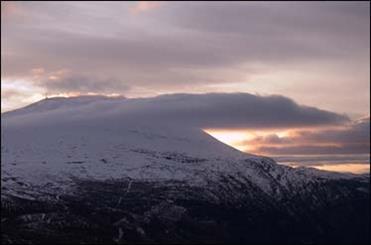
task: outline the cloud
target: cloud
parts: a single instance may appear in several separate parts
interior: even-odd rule
[[[276,134],[268,134],[270,135],[262,136],[257,136],[250,140],[239,143],[241,144],[245,144],[262,145],[273,145],[288,144],[293,143],[293,142],[292,138],[288,137],[280,137]]]
[[[24,94],[20,91],[14,88],[4,88],[2,89],[1,90],[1,98],[4,98],[9,99],[7,98],[22,97],[23,95]]]
[[[218,93],[213,94],[180,94],[160,96],[153,99],[153,102],[145,104],[135,112],[140,116],[148,116],[148,112],[154,120],[167,118],[171,121],[176,123],[189,122],[201,128],[283,128],[341,124],[349,119],[345,116],[311,107],[299,105],[292,100],[285,97],[276,95],[270,96],[261,96],[244,93],[232,93],[228,94]]]
[[[97,120],[102,119],[104,122],[108,118],[114,117],[116,122],[150,125],[175,126],[180,129],[189,127],[202,129],[207,128],[245,128],[255,129],[305,127],[314,127],[326,125],[337,125],[346,123],[349,119],[346,116],[315,108],[299,105],[290,99],[282,96],[261,96],[244,93],[220,94],[179,94],[165,95],[151,98],[135,99],[128,99],[124,101],[114,101],[108,100],[98,101],[90,107],[85,107],[77,104],[65,111],[49,111],[55,114],[53,118],[58,121],[69,120],[72,118],[70,114],[64,115],[64,113],[68,113],[77,112],[79,120]],[[49,115],[48,124],[52,120]],[[27,120],[17,120],[21,123]]]
[[[250,3],[238,2],[231,3],[227,2],[220,2],[212,4],[206,2],[202,3],[189,3],[184,11],[179,11],[185,7],[179,4],[174,7],[177,11],[164,9],[161,16],[164,19],[176,16],[174,19],[174,24],[187,28],[200,30],[205,32],[232,33],[263,37],[271,36],[285,38],[279,34],[284,33],[299,33],[311,38],[312,34],[322,34],[326,35],[330,32],[336,35],[352,32],[359,34],[360,29],[365,28],[368,22],[363,22],[369,15],[369,7],[364,3],[359,2],[325,3],[313,3],[298,4],[290,2],[284,2],[277,4],[254,2]],[[349,30],[350,26],[355,27],[355,23],[362,24],[355,29]],[[332,29],[336,26],[336,30]]]
[[[332,110],[362,113],[369,107],[369,36],[369,4],[359,2],[318,2],[301,4],[280,2],[276,4],[251,2],[216,3],[206,2],[172,2],[161,8],[158,2],[111,2],[87,4],[68,2],[17,2],[27,16],[27,22],[6,22],[2,27],[2,68],[2,78],[17,78],[26,76],[32,68],[42,67],[47,71],[65,68],[77,74],[88,74],[93,81],[97,76],[102,80],[113,78],[124,82],[132,88],[131,92],[146,90],[153,95],[163,92],[216,92],[214,88],[221,84],[233,84],[231,91],[219,90],[219,92],[228,92],[235,91],[284,94],[301,102]],[[132,15],[130,9],[135,12],[151,14]],[[350,90],[360,96],[347,96]],[[316,87],[316,93],[307,92]]]
[[[147,19],[150,23],[133,24],[129,26],[116,15],[115,8],[120,9],[122,5],[109,3],[107,8],[103,9],[110,18],[105,19],[105,26],[101,26],[102,19],[93,17],[102,4],[92,5],[92,12],[87,12],[90,22],[85,23],[86,18],[79,18],[81,10],[79,5],[61,4],[64,8],[58,12],[55,4],[44,4],[24,5],[33,17],[26,28],[15,26],[23,31],[10,30],[7,38],[18,40],[7,47],[16,47],[25,52],[16,63],[26,56],[41,56],[40,62],[63,64],[65,59],[78,65],[77,69],[89,69],[91,65],[116,63],[116,70],[122,64],[128,65],[132,68],[146,69],[150,67],[157,69],[172,67],[181,68],[198,67],[213,67],[218,68],[246,63],[264,62],[268,64],[287,63],[291,64],[300,61],[316,60],[316,62],[363,52],[368,48],[367,35],[368,26],[364,19],[367,9],[361,4],[348,4],[350,11],[346,8],[337,11],[336,4],[331,8],[325,8],[320,4],[307,4],[304,10],[302,5],[290,4],[281,4],[271,7],[267,4],[247,3],[172,3],[166,8],[160,9],[156,15]],[[158,7],[160,3],[143,1],[127,8],[150,9]],[[98,33],[95,28],[90,31],[89,25],[100,29]],[[73,22],[65,15],[69,13],[73,18]],[[313,34],[320,36],[320,40],[315,40]],[[230,31],[237,32],[231,36]],[[157,32],[151,32],[154,27]],[[66,29],[59,27],[66,25]],[[353,45],[348,45],[351,40]]]
[[[370,118],[365,118],[353,122],[345,127],[340,129],[324,129],[308,131],[309,130],[297,130],[293,135],[285,137],[279,137],[274,134],[266,136],[261,136],[247,141],[242,144],[254,146],[256,152],[267,154],[278,155],[292,154],[296,155],[301,154],[305,155],[322,154],[370,154]]]
[[[51,71],[42,67],[38,67],[30,70],[27,75],[18,79],[2,80],[2,89],[1,93],[2,103],[2,112],[25,106],[35,101],[45,97],[45,95],[52,96],[67,96],[90,95],[106,95],[108,96],[125,94],[126,92],[130,91],[130,87],[124,82],[119,79],[103,75],[93,77],[88,74],[80,73],[76,73],[66,69],[53,70]]]
[[[137,14],[149,11],[155,9],[159,8],[162,4],[161,2],[153,1],[138,1],[135,5],[129,8],[129,11],[133,14]]]
[[[343,155],[345,154],[334,155],[324,154],[322,155],[281,155],[274,156],[274,159],[282,163],[300,163],[306,165],[310,165],[315,164],[313,165],[328,164],[333,164],[354,163],[369,164],[370,162],[370,155],[368,154],[349,154]]]
[[[22,9],[20,7],[17,3],[18,2],[10,1],[2,1],[1,4],[1,19],[2,21],[9,18],[10,17],[14,17],[23,13]]]
[[[35,97],[28,98],[30,97],[24,96],[30,91],[28,90],[32,89],[34,93],[39,92],[36,88],[31,88],[27,87],[27,84],[26,84],[21,81],[17,81],[9,86],[9,84],[2,84],[1,87],[1,112],[3,112],[11,110],[20,105],[24,106],[29,104],[36,100],[43,98],[36,95]]]
[[[102,94],[113,93],[117,93],[121,94],[129,90],[129,86],[128,86],[121,81],[117,79],[111,78],[102,78],[90,77],[82,75],[69,74],[69,73],[56,74],[52,74],[36,82],[38,85],[46,89],[50,93],[54,94],[65,93],[95,93]]]
[[[22,91],[19,90],[14,88],[2,88],[1,91],[1,112],[11,109],[12,106],[14,102],[19,102],[20,99],[22,99],[23,95]]]
[[[322,142],[326,143],[337,142],[343,144],[347,144],[351,143],[355,144],[359,143],[363,144],[370,141],[370,118],[365,118],[353,122],[350,126],[345,129],[331,130],[326,130],[318,132],[304,131],[298,133],[298,135],[293,139],[298,139],[302,141],[311,142]]]
[[[258,148],[257,151],[263,154],[282,155],[290,154],[297,155],[307,155],[330,154],[364,154],[370,152],[370,144],[350,144],[348,145],[335,146],[307,145],[289,146],[277,147],[263,146]]]

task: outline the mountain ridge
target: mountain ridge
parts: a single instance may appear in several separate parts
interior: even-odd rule
[[[369,177],[360,175],[333,173],[319,170],[297,169],[280,165],[270,158],[243,153],[220,142],[196,127],[178,127],[170,122],[154,120],[141,121],[135,110],[143,108],[143,101],[133,102],[98,98],[87,103],[83,102],[73,107],[56,105],[38,110],[38,106],[43,107],[48,100],[16,113],[2,115],[2,205],[6,215],[1,225],[7,229],[3,239],[6,243],[26,241],[32,243],[39,239],[50,241],[58,239],[80,242],[115,243],[123,242],[182,243],[212,242],[216,237],[218,241],[238,243],[252,242],[267,243],[271,241],[304,243],[308,241],[321,243],[334,241],[369,242],[369,234],[363,230],[369,226],[365,206],[369,201]],[[279,236],[283,232],[288,234],[288,226],[297,225],[296,234],[291,237]],[[329,214],[334,215],[339,206],[345,213],[325,220],[322,216]],[[169,238],[156,228],[156,223],[168,231]],[[356,222],[353,228],[348,224],[349,219]],[[350,229],[350,234],[342,234],[343,229]],[[338,217],[344,217],[345,221],[338,221]],[[86,236],[78,233],[82,230],[86,232]],[[245,233],[251,228],[256,231]],[[24,233],[14,233],[21,229]],[[210,230],[202,231],[203,226]],[[42,235],[48,229],[47,235]]]

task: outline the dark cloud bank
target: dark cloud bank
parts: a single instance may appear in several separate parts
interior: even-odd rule
[[[115,93],[119,92],[121,93],[129,90],[129,86],[123,83],[119,80],[114,78],[105,78],[105,79],[80,75],[74,75],[76,74],[55,78],[57,79],[51,79],[49,78],[40,80],[38,83],[48,91],[52,93],[67,93],[71,92],[86,93]]]
[[[305,130],[297,132],[295,136],[285,138],[281,138],[274,134],[263,137],[259,137],[251,141],[245,142],[245,144],[258,144],[262,146],[258,148],[259,152],[276,155],[286,155],[308,154],[312,155],[331,154],[370,154],[370,118],[365,118],[354,122],[341,129],[327,129],[312,131]]]
[[[77,102],[71,106],[65,107],[63,101],[73,101],[77,98],[59,100],[58,106],[48,107],[41,112],[31,115],[22,115],[25,120],[19,120],[21,123],[28,119],[33,120],[38,123],[47,123],[51,120],[63,121],[76,119],[89,120],[94,118],[98,120],[108,116],[116,117],[117,121],[140,123],[149,123],[163,125],[176,125],[180,127],[214,128],[224,128],[229,129],[236,128],[247,129],[287,128],[298,127],[309,127],[327,125],[340,125],[350,121],[346,116],[312,107],[300,105],[288,98],[276,95],[270,96],[261,96],[244,93],[211,93],[209,94],[180,94],[164,95],[151,98],[116,100],[108,99],[104,97],[95,97],[88,103]],[[10,116],[18,114],[10,112],[5,114]],[[44,102],[50,104],[55,98]]]
[[[194,95],[196,94],[185,94],[167,95],[148,100],[140,105],[134,115],[141,117],[146,117],[150,116],[153,120],[161,120],[165,119],[180,124],[187,123],[202,128],[279,128],[300,127],[331,124],[338,124],[346,122],[349,119],[345,116],[311,107],[299,105],[287,98],[282,96],[259,96],[246,93],[235,93],[231,94],[216,93],[212,94]]]

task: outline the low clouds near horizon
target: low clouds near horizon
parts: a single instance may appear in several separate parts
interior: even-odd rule
[[[288,136],[284,137],[280,137],[276,134],[272,134],[264,136],[259,136],[241,143],[243,144],[253,146],[255,151],[263,154],[278,155],[320,155],[325,154],[329,155],[344,154],[370,154],[370,118],[365,118],[360,120],[354,121],[342,128],[338,129],[306,130],[295,130]]]

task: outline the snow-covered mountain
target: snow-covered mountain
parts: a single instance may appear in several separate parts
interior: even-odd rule
[[[180,243],[219,242],[256,242],[260,243],[279,242],[312,243],[343,242],[369,242],[369,175],[342,174],[302,168],[296,169],[280,165],[270,158],[243,153],[218,141],[194,125],[189,125],[176,118],[176,112],[164,114],[162,108],[171,103],[179,103],[184,94],[177,97],[161,96],[153,98],[139,99],[112,98],[100,96],[46,99],[20,109],[2,114],[1,124],[2,200],[3,215],[2,220],[3,242],[12,243],[44,241],[109,243],[140,242]]]

